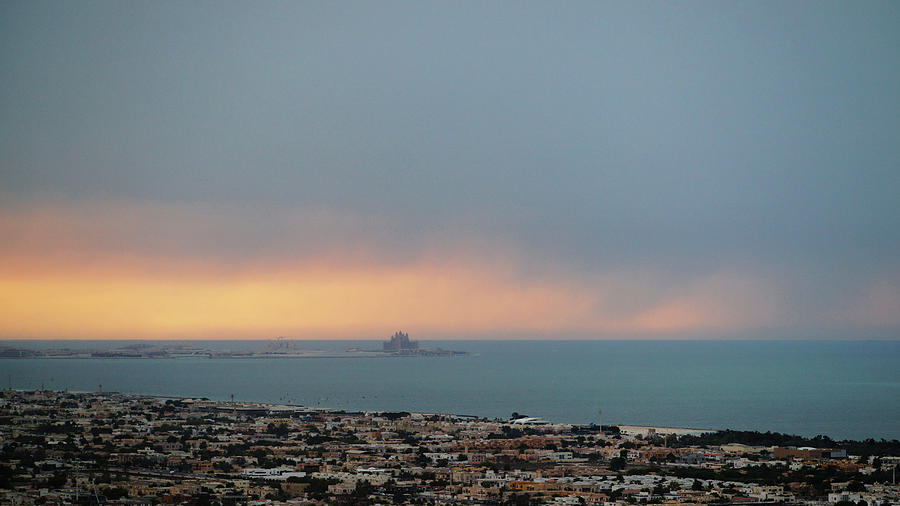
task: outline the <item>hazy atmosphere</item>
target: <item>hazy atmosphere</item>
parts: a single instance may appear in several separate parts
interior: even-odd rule
[[[418,338],[665,339],[677,338],[882,339],[900,336],[900,2],[513,2],[272,2],[0,2],[0,337],[8,339],[205,338],[383,338],[400,327]]]

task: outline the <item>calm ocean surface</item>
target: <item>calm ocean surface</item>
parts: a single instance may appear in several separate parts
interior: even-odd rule
[[[95,391],[100,383],[105,391],[205,397],[227,401],[233,393],[236,400],[290,403],[350,410],[397,410],[467,414],[506,418],[514,411],[559,422],[584,423],[596,422],[611,423],[776,431],[809,435],[824,434],[836,438],[900,438],[900,341],[426,341],[423,346],[468,351],[473,355],[452,357],[315,358],[305,359],[0,359],[0,381],[20,390],[45,387],[56,390]],[[298,344],[303,349],[345,350],[353,346],[375,350],[380,341],[309,341]],[[9,345],[36,348],[111,346],[94,342],[17,342]],[[203,342],[192,343],[200,347],[223,349],[262,349],[264,342]]]

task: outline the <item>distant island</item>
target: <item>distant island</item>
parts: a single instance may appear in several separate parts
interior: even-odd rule
[[[383,342],[383,352],[415,353],[418,352],[418,348],[419,346],[418,341],[411,341],[408,334],[398,331],[387,341]]]
[[[434,349],[420,348],[418,341],[413,341],[409,339],[409,335],[399,330],[387,341],[382,342],[382,352],[397,355],[425,356],[448,355],[466,355],[466,352],[447,350],[439,348]]]
[[[37,349],[8,346],[0,346],[0,358],[32,359],[37,358],[70,359],[80,358],[103,359],[110,358],[157,359],[195,357],[222,358],[344,358],[400,356],[450,356],[469,355],[464,351],[445,350],[439,347],[434,349],[420,347],[418,341],[410,340],[408,334],[398,330],[389,340],[382,343],[381,349],[367,349],[352,347],[342,351],[330,350],[304,349],[300,347],[301,341],[290,340],[284,337],[278,337],[265,343],[260,350],[241,350],[215,349],[189,344],[176,343],[168,344],[154,344],[143,342],[112,348],[98,348],[90,349],[65,347],[49,349]]]

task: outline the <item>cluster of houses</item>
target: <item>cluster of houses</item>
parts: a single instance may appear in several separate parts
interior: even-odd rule
[[[853,456],[836,449],[760,447],[731,444],[711,446],[682,446],[674,436],[604,427],[499,420],[449,415],[387,412],[348,413],[288,406],[96,393],[5,390],[0,393],[0,503],[5,504],[501,504],[785,504],[883,506],[900,503],[900,487],[885,478],[899,460],[889,456]]]

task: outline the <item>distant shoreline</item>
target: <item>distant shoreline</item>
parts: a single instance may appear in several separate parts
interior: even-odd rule
[[[250,351],[218,350],[181,345],[161,345],[138,344],[110,349],[73,349],[69,348],[37,349],[6,347],[0,346],[0,358],[12,359],[159,359],[199,358],[220,359],[298,359],[321,358],[333,359],[342,358],[360,358],[461,356],[470,355],[464,351],[424,348],[412,350],[388,351],[351,348],[345,351],[325,350],[314,350],[282,349],[275,351]]]
[[[706,444],[741,444],[759,447],[785,445],[819,448],[829,447],[850,448],[858,451],[861,446],[867,446],[877,450],[874,454],[900,455],[900,440],[883,438],[879,441],[870,438],[865,440],[848,438],[834,439],[827,436],[808,437],[795,434],[768,431],[724,429],[705,429],[665,426],[633,425],[620,423],[604,425],[548,421],[540,420],[542,423],[535,426],[548,426],[603,430],[609,428],[627,436],[644,438],[659,436],[672,436],[702,441]],[[491,421],[523,427],[536,427],[528,424],[517,425],[514,419],[491,418],[487,416],[446,412],[427,412],[412,410],[382,409],[343,409],[312,406],[301,404],[262,402],[241,400],[221,400],[204,397],[110,391],[106,392],[41,390],[7,388],[2,391],[35,394],[43,392],[58,394],[66,393],[76,395],[164,399],[205,402],[221,410],[236,410],[249,413],[254,412],[267,415],[282,415],[287,413],[380,414],[403,414],[425,417],[439,416],[457,419],[467,419]],[[723,442],[716,441],[724,437],[727,441]]]
[[[168,356],[88,356],[78,355],[64,356],[48,355],[24,356],[20,357],[10,356],[0,356],[0,359],[23,360],[127,360],[173,360],[193,358],[202,358],[226,360],[293,359],[341,359],[364,358],[407,358],[449,356],[466,356],[472,354],[467,352],[456,352],[452,354],[425,354],[417,355],[384,353],[374,354],[342,355],[288,355],[220,356],[198,355]]]

